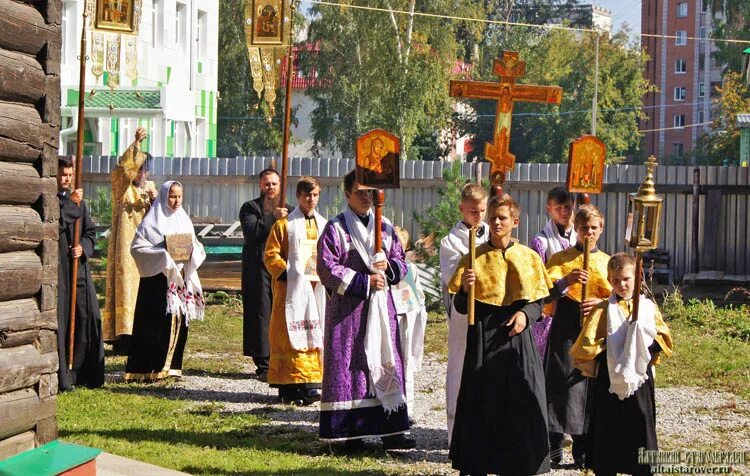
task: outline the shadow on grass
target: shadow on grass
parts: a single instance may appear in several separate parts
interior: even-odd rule
[[[257,393],[250,391],[244,392],[220,391],[206,389],[196,390],[170,386],[162,386],[139,384],[132,385],[112,385],[107,387],[108,390],[116,394],[149,395],[161,397],[173,400],[182,400],[200,402],[231,403],[253,403],[272,404],[276,402],[276,397],[272,395]]]
[[[384,476],[392,473],[388,473],[378,470],[359,470],[343,469],[339,468],[337,462],[315,468],[304,468],[288,470],[280,470],[269,472],[268,470],[246,471],[239,472],[235,471],[229,471],[215,467],[203,467],[187,466],[180,469],[191,474],[209,474],[213,476],[236,476],[240,475],[247,476],[266,476],[270,475],[281,476],[316,476],[339,475],[362,476]]]
[[[242,449],[265,451],[277,451],[310,456],[317,456],[324,453],[318,444],[317,434],[310,432],[308,427],[288,424],[281,426],[248,425],[241,429],[230,429],[224,430],[214,429],[203,431],[188,431],[171,428],[167,429],[149,429],[138,427],[111,429],[64,429],[59,432],[61,438],[76,438],[90,436],[96,436],[101,438],[124,441],[134,445],[148,442],[175,445],[174,451],[180,451],[179,447],[187,445],[191,447],[202,449],[209,448],[217,450]]]

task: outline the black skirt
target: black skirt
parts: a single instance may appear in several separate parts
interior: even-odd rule
[[[589,435],[589,451],[587,455],[587,466],[599,474],[608,474],[623,473],[635,475],[651,475],[650,465],[638,464],[638,449],[657,450],[655,393],[652,366],[648,370],[648,380],[642,384],[634,394],[624,400],[620,400],[617,395],[609,392],[610,383],[605,351],[596,358],[599,363],[598,377],[592,381],[593,387]]]
[[[449,456],[452,461],[453,468],[469,474],[530,475],[549,472],[550,468],[544,376],[541,362],[530,327],[513,337],[507,336],[511,328],[504,326],[508,320],[522,305],[498,307],[476,302],[475,325],[469,327],[463,371]],[[541,308],[539,303],[536,313],[530,312],[529,323],[538,318]]]
[[[168,281],[162,273],[152,277],[141,278],[134,315],[133,330],[126,367],[125,379],[129,381],[148,381],[161,379],[171,376],[181,376],[184,350],[189,329],[183,315],[166,314]]]
[[[574,367],[572,359],[569,352],[581,331],[580,303],[563,296],[557,303],[556,311],[551,324],[544,366],[545,372],[549,425],[549,431],[556,433],[566,433],[572,435],[581,435],[586,433],[588,425],[587,418],[587,399],[590,392],[588,378],[584,377],[578,369]]]

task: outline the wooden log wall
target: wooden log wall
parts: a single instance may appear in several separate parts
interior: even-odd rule
[[[57,252],[59,206],[56,196],[57,149],[60,120],[61,0],[36,0],[32,1],[0,0],[0,460],[49,442],[57,437],[56,406],[58,360],[56,338]]]

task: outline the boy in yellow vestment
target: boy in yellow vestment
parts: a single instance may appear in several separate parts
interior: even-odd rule
[[[460,470],[462,474],[509,474],[532,475],[550,471],[544,379],[541,361],[529,325],[541,317],[543,299],[547,297],[552,285],[540,257],[532,250],[512,240],[512,232],[519,224],[520,208],[508,194],[490,200],[487,211],[487,221],[490,232],[489,241],[477,247],[474,267],[470,270],[468,254],[461,259],[447,289],[453,296],[453,305],[458,312],[466,314],[469,286],[475,286],[475,324],[468,327],[467,343],[449,455],[454,469]]]
[[[616,253],[608,262],[608,279],[614,290],[609,299],[596,306],[585,321],[582,331],[570,351],[575,365],[585,376],[592,377],[592,384],[589,438],[586,466],[594,470],[597,476],[614,476],[618,473],[638,475],[651,475],[649,464],[638,464],[639,450],[657,450],[655,399],[653,364],[657,363],[660,351],[671,357],[673,345],[671,335],[655,303],[643,295],[639,296],[639,311],[637,321],[633,321],[632,313],[636,263],[634,258],[624,253]]]
[[[264,263],[272,278],[273,304],[269,327],[270,354],[268,380],[270,386],[278,388],[280,403],[307,405],[319,400],[322,377],[321,357],[323,342],[323,318],[325,311],[325,292],[319,281],[315,267],[317,240],[327,221],[315,209],[319,201],[320,187],[318,180],[312,177],[300,177],[296,192],[298,207],[285,218],[277,220],[271,229],[265,246]]]
[[[563,434],[570,434],[574,440],[572,448],[574,463],[577,467],[583,467],[586,453],[586,422],[588,379],[574,367],[568,351],[579,335],[582,323],[581,316],[587,314],[597,304],[609,297],[612,289],[607,280],[607,263],[609,256],[597,248],[596,244],[604,228],[604,220],[600,211],[594,205],[583,205],[577,211],[574,218],[574,225],[577,236],[576,245],[553,255],[547,262],[547,270],[555,285],[551,298],[556,300],[545,358],[545,375],[549,420],[550,453],[553,466],[560,464],[563,456]],[[590,239],[590,259],[588,271],[584,270],[583,242]],[[582,283],[588,283],[588,300],[582,300]]]

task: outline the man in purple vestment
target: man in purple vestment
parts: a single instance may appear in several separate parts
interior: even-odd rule
[[[374,255],[374,220],[371,190],[360,188],[353,170],[344,177],[344,187],[348,205],[344,211],[327,223],[318,242],[317,265],[318,274],[330,297],[326,307],[324,342],[324,357],[320,425],[320,440],[345,442],[349,449],[362,448],[364,437],[381,437],[384,449],[408,449],[416,446],[416,441],[403,435],[409,430],[409,420],[404,395],[404,375],[396,310],[388,286],[398,283],[407,272],[404,253],[390,222],[384,218],[382,224],[382,252]]]

